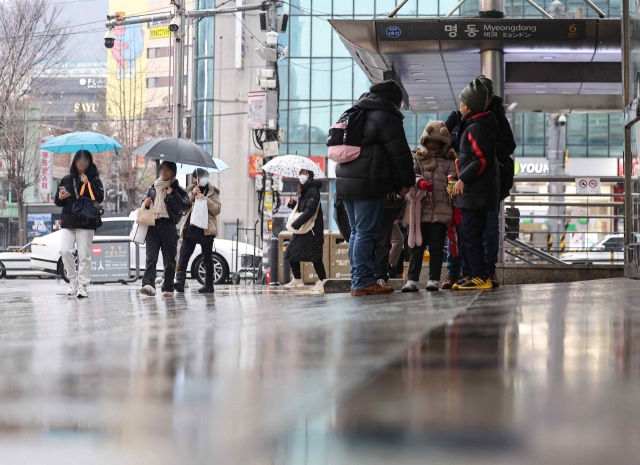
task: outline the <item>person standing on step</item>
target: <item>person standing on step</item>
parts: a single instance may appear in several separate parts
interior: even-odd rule
[[[323,211],[322,211],[320,190],[323,182],[313,179],[313,172],[304,169],[299,171],[299,183],[297,191],[298,201],[291,199],[287,206],[293,210],[297,207],[297,213],[301,213],[291,225],[293,230],[299,230],[315,216],[315,221],[312,228],[304,234],[298,234],[294,233],[284,254],[284,259],[289,261],[293,277],[292,281],[285,285],[285,289],[295,289],[304,287],[301,271],[301,262],[312,262],[319,279],[312,290],[323,292],[326,279],[326,273],[323,261],[324,229]]]
[[[176,227],[185,211],[191,207],[188,195],[176,179],[177,167],[174,162],[163,161],[160,166],[160,176],[149,188],[145,194],[141,208],[153,209],[155,220],[155,226],[149,226],[146,238],[146,266],[142,281],[142,287],[140,293],[152,296],[156,294],[155,285],[157,263],[160,251],[162,251],[164,267],[164,278],[162,289],[164,297],[172,296],[174,291],[174,278],[175,274],[178,234]]]
[[[209,182],[209,174],[204,168],[197,168],[193,173],[195,184],[188,186],[187,191],[190,203],[194,204],[196,199],[207,200],[208,220],[208,225],[206,229],[193,225],[189,221],[193,207],[189,211],[184,220],[179,234],[183,239],[180,251],[180,255],[175,283],[175,291],[184,293],[184,288],[188,263],[197,244],[201,244],[203,260],[205,267],[205,284],[198,289],[198,293],[214,293],[214,279],[213,248],[214,240],[217,235],[217,217],[221,211],[220,191],[214,185]]]
[[[459,149],[457,182],[453,187],[453,193],[456,197],[456,203],[461,212],[460,237],[460,246],[462,258],[462,277],[452,288],[463,290],[492,289],[492,283],[487,275],[484,257],[483,237],[487,224],[487,212],[495,211],[499,200],[499,171],[495,153],[498,124],[493,114],[484,110],[488,93],[487,89],[477,77],[460,93],[460,109],[462,116],[462,122],[459,129]]]
[[[511,156],[517,147],[511,126],[506,116],[502,97],[494,94],[494,85],[492,80],[483,75],[476,77],[488,90],[487,104],[485,110],[492,112],[498,123],[498,134],[496,142],[496,157],[498,162],[500,183],[500,201],[504,200],[508,195],[513,185],[514,173],[514,162]],[[496,277],[496,265],[498,261],[499,247],[499,214],[500,202],[495,210],[487,213],[487,227],[484,234],[484,244],[486,272],[491,282],[493,287],[499,287],[499,282]],[[442,285],[442,289],[450,289],[459,280],[461,272],[461,256],[455,257],[449,252],[446,260],[449,274]],[[459,111],[453,111],[449,116],[446,122],[447,127],[451,133],[452,147],[457,152],[459,148],[458,132],[462,117]]]
[[[403,292],[418,292],[418,283],[420,276],[425,248],[429,248],[429,277],[426,290],[431,291],[438,291],[444,256],[445,241],[449,223],[452,217],[453,209],[451,197],[448,191],[448,176],[455,176],[455,152],[449,148],[450,136],[444,122],[440,121],[432,121],[427,124],[420,140],[421,147],[415,150],[413,154],[413,163],[417,186],[411,189],[426,192],[419,203],[413,206],[415,215],[405,213],[404,218],[405,227],[413,228],[415,237],[416,228],[420,228],[421,244],[416,243],[410,250],[409,267],[406,285],[402,288]]]
[[[59,188],[55,195],[54,204],[62,208],[61,235],[61,257],[69,282],[68,295],[80,298],[88,298],[87,287],[90,281],[92,240],[96,229],[102,224],[100,218],[90,220],[79,216],[73,213],[73,207],[80,195],[91,199],[92,192],[95,200],[100,204],[104,199],[104,191],[97,167],[93,162],[92,155],[88,150],[80,150],[75,153],[70,169],[70,174],[63,177],[59,184]],[[77,249],[78,267],[77,271],[74,254]]]

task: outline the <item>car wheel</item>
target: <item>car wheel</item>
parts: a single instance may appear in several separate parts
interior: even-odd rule
[[[67,273],[65,269],[63,264],[62,259],[59,259],[57,269],[59,276],[67,283],[71,282],[70,281],[69,277],[68,279]]]
[[[214,269],[214,284],[217,285],[226,283],[229,278],[229,268],[225,259],[217,253],[212,253]],[[201,255],[193,262],[191,275],[197,279],[200,284],[204,284],[205,280],[205,266]]]
[[[6,268],[2,262],[0,262],[0,279],[5,278],[6,278]]]

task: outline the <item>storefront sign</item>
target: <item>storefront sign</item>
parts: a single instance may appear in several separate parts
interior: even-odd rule
[[[49,212],[49,214],[27,214],[27,225],[28,235],[29,239],[30,239],[48,234],[52,231],[52,216]]]
[[[91,282],[116,282],[122,279],[126,279],[130,277],[130,243],[128,242],[120,242],[96,244],[92,247],[91,266]]]
[[[96,101],[91,103],[75,103],[74,107],[74,111],[77,113],[82,111],[83,112],[97,113],[99,109],[99,105]]]
[[[152,39],[170,37],[171,34],[168,26],[163,26],[165,27],[159,27],[151,28],[150,31],[150,38]]]
[[[254,156],[250,156],[249,165],[249,177],[254,178],[259,175],[263,175],[262,168],[264,161],[264,156],[256,155],[252,155]]]
[[[52,177],[53,165],[53,153],[46,150],[40,150],[40,170],[38,184],[38,190],[40,194],[48,194],[52,192],[52,185],[53,181]],[[49,138],[47,137],[41,139],[41,145]]]
[[[540,161],[533,162],[525,161],[516,161],[514,165],[514,171],[515,175],[526,175],[545,174],[549,174],[549,168],[548,161],[544,159],[540,159]]]
[[[309,159],[315,163],[326,176],[325,166],[326,164],[326,158],[324,157],[309,157]]]
[[[516,19],[488,20],[471,19],[465,20],[404,21],[395,23],[388,21],[377,21],[377,33],[379,41],[466,40],[498,40],[503,41],[538,40],[584,40],[586,35],[586,20],[526,20]]]

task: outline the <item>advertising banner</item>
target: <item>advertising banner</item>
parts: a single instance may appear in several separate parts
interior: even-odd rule
[[[45,197],[45,202],[48,193],[49,195],[52,191],[52,187],[53,179],[52,175],[53,167],[53,153],[46,150],[40,150],[40,170],[38,182],[38,192]],[[41,138],[41,146],[50,137]]]
[[[130,243],[128,242],[97,243],[92,246],[91,253],[91,282],[116,282],[121,279],[126,279],[130,277]]]
[[[27,224],[28,236],[30,240],[36,237],[42,236],[48,234],[52,232],[52,216],[49,212],[49,214],[27,214]]]

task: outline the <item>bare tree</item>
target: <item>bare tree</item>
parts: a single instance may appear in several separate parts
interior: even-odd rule
[[[40,170],[37,149],[40,141],[39,112],[35,104],[37,98],[53,77],[49,71],[58,68],[65,59],[65,45],[68,39],[68,31],[65,24],[59,19],[60,10],[59,6],[48,6],[47,0],[5,0],[0,5],[0,159],[6,180],[11,186],[17,198],[21,241],[26,241],[26,219],[24,197],[25,190],[37,183]]]

